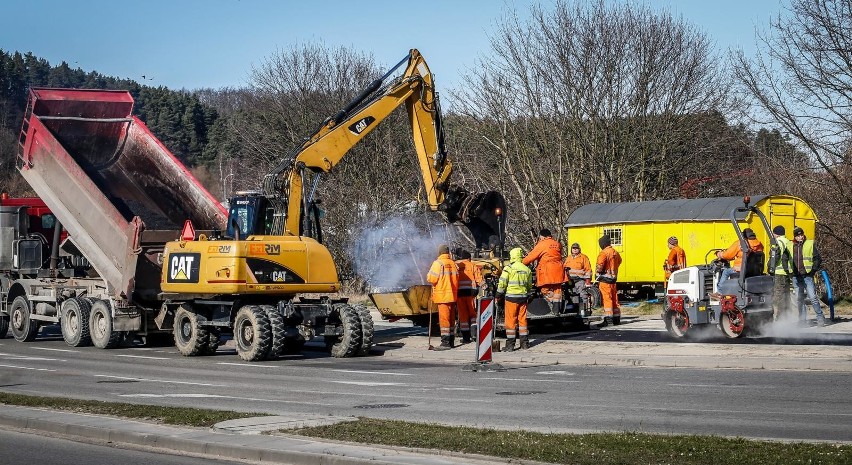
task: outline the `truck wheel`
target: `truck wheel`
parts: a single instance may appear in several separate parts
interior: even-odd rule
[[[215,355],[217,351],[220,344],[221,336],[221,331],[218,327],[213,327],[208,330],[209,334],[207,344],[203,351],[202,355]]]
[[[665,315],[665,322],[666,328],[670,335],[676,339],[680,339],[684,338],[689,327],[689,319],[687,314],[678,311],[668,310]]]
[[[332,311],[331,320],[338,319],[343,331],[341,335],[325,336],[325,343],[327,348],[333,357],[338,358],[352,357],[357,354],[361,347],[362,334],[361,333],[361,322],[359,318],[357,310],[350,306],[345,304],[335,304]]]
[[[360,347],[357,353],[358,356],[364,356],[368,355],[373,344],[374,332],[374,326],[372,317],[368,309],[363,306],[356,306],[361,326],[361,342]]]
[[[80,347],[92,345],[89,323],[92,304],[88,299],[72,298],[64,301],[61,306],[61,312],[60,327],[63,338],[68,345],[72,347]]]
[[[243,360],[250,361],[256,361],[263,360],[268,353],[272,343],[272,333],[269,320],[264,310],[258,306],[243,306],[237,313],[235,318],[233,332],[237,353]]]
[[[173,333],[175,346],[182,355],[187,356],[195,356],[203,354],[209,342],[209,334],[207,328],[199,324],[205,319],[195,313],[190,306],[183,304],[178,307],[174,317]]]
[[[723,312],[720,317],[720,326],[724,334],[729,338],[737,338],[743,335],[745,327],[745,317],[741,310],[735,307],[734,309],[727,312]]]
[[[5,338],[8,332],[9,328],[9,317],[5,315],[0,315],[0,339],[1,339]]]
[[[122,333],[117,331],[113,331],[112,313],[109,302],[102,300],[96,300],[92,306],[89,322],[90,326],[90,335],[93,345],[98,348],[105,349],[111,349],[117,347],[121,340]]]
[[[277,307],[269,305],[260,306],[266,314],[269,321],[272,338],[271,339],[271,344],[266,359],[271,360],[277,360],[283,352],[286,343],[285,326],[282,315],[278,312]]]
[[[38,331],[38,324],[30,318],[30,312],[29,303],[25,296],[18,296],[13,301],[10,311],[10,324],[14,338],[20,342],[30,342],[34,340]]]

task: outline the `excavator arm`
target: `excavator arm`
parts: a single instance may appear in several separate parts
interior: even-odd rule
[[[462,221],[471,232],[478,248],[503,242],[505,202],[501,194],[493,191],[476,195],[448,182],[453,169],[445,149],[440,104],[431,73],[424,59],[415,48],[408,55],[382,77],[374,81],[338,113],[324,121],[320,128],[288,157],[264,177],[264,194],[272,206],[273,213],[269,235],[311,235],[316,188],[321,174],[330,172],[352,148],[400,106],[405,105],[430,210],[444,212],[450,222]],[[405,64],[405,70],[397,79],[389,80],[390,76]]]

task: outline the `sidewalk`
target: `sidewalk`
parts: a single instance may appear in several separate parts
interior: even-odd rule
[[[261,430],[276,430],[287,425],[312,425],[330,421],[328,417],[295,416],[291,417],[261,417],[229,421],[211,429],[168,426],[110,417],[4,405],[0,411],[0,426],[33,431],[39,434],[55,434],[86,441],[115,443],[155,449],[163,452],[210,456],[223,460],[232,459],[266,463],[305,465],[399,465],[403,464],[424,465],[483,465],[499,463],[534,464],[529,462],[439,451],[424,451],[317,440],[308,437],[259,434]],[[332,420],[345,421],[350,419],[337,417]]]

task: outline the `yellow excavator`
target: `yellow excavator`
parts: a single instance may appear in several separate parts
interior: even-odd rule
[[[180,240],[165,244],[161,281],[163,305],[155,321],[160,329],[173,329],[176,348],[186,356],[211,354],[218,348],[221,333],[232,331],[238,355],[246,361],[273,359],[286,352],[298,351],[306,340],[322,335],[333,357],[346,357],[368,354],[373,341],[373,321],[365,307],[349,305],[346,300],[326,296],[306,298],[303,294],[336,293],[340,288],[335,262],[328,249],[323,245],[319,210],[315,196],[321,175],[332,170],[350,150],[396,109],[405,104],[430,210],[443,212],[449,221],[465,223],[478,248],[499,243],[504,236],[505,199],[497,191],[475,194],[449,183],[452,167],[445,150],[440,106],[432,75],[421,54],[413,48],[403,60],[367,87],[343,109],[322,123],[316,132],[264,176],[262,193],[241,193],[230,200],[227,228],[223,235],[195,235],[191,224],[187,224]],[[404,65],[404,73],[390,79]]]

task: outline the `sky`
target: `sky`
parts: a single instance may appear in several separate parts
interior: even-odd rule
[[[461,73],[475,67],[477,57],[489,51],[491,38],[500,19],[514,9],[522,19],[534,3],[550,7],[554,0],[432,0],[424,2],[377,0],[356,1],[350,0],[141,0],[126,2],[95,0],[76,2],[65,0],[13,0],[2,7],[4,19],[0,32],[0,50],[30,52],[56,65],[65,60],[71,67],[174,89],[238,87],[248,84],[252,69],[279,51],[301,43],[319,42],[331,48],[345,46],[374,56],[378,63],[388,68],[406,56],[410,48],[420,49],[440,87],[453,88],[461,83]],[[778,0],[608,0],[650,5],[655,10],[667,9],[706,32],[721,50],[741,46],[748,54],[754,50],[754,27],[765,29],[771,16],[784,11]]]

